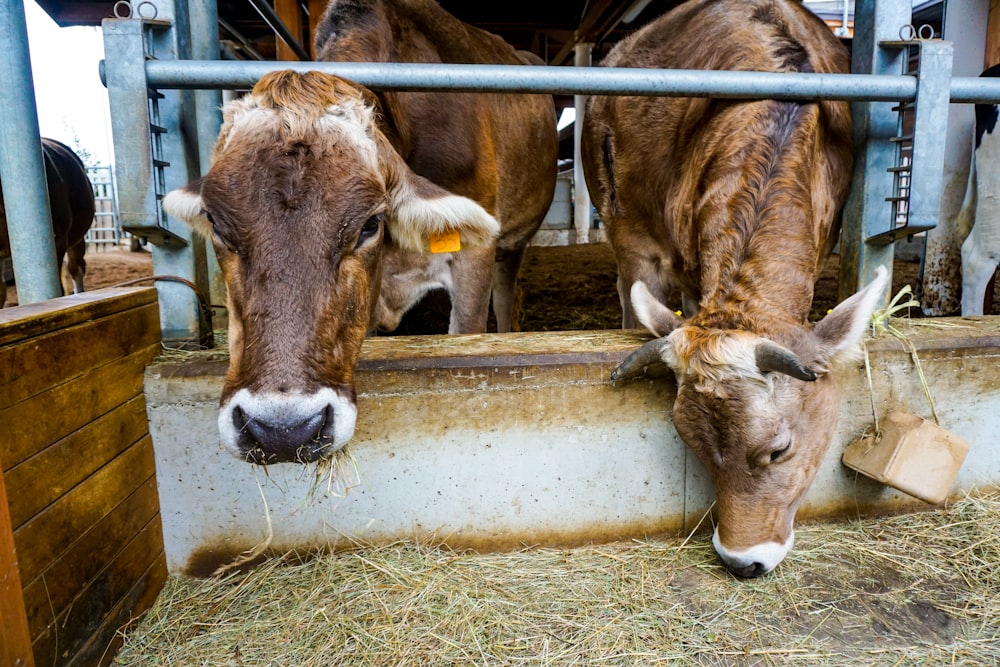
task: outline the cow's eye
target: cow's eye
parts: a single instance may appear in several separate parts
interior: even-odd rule
[[[791,448],[791,443],[787,442],[784,447],[774,450],[770,453],[769,458],[770,463],[774,463],[780,460],[786,456],[789,452]]]
[[[377,234],[385,220],[385,213],[379,213],[368,218],[363,225],[360,232],[356,246],[358,247]]]

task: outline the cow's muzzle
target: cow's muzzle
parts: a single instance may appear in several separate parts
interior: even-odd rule
[[[353,434],[356,417],[356,410],[353,399],[330,389],[324,389],[311,395],[257,394],[242,389],[220,407],[219,423],[222,445],[237,457],[252,463],[263,465],[286,462],[299,463],[313,462],[329,456],[344,446]]]

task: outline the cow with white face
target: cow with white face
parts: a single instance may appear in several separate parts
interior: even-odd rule
[[[672,414],[676,431],[709,471],[717,494],[716,550],[730,571],[744,578],[770,572],[792,548],[794,514],[833,441],[839,408],[838,391],[830,369],[853,356],[873,311],[882,301],[888,274],[882,269],[874,281],[813,326],[808,321],[819,265],[837,237],[838,212],[846,196],[852,169],[852,134],[849,104],[838,101],[720,100],[694,98],[590,97],[583,125],[585,171],[590,192],[604,220],[617,262],[625,328],[641,323],[658,336],[625,360],[611,378],[620,381],[649,365],[665,363],[675,374],[679,388]],[[788,0],[690,0],[620,43],[602,64],[617,67],[842,73],[848,71],[848,54],[826,26],[799,2]],[[681,318],[662,305],[674,288],[683,292],[686,318]]]
[[[315,461],[343,447],[353,435],[356,417],[354,373],[362,342],[369,328],[379,292],[384,247],[390,238],[398,248],[426,253],[431,236],[457,233],[464,247],[492,247],[500,230],[497,221],[473,200],[452,194],[410,170],[377,126],[375,102],[367,92],[348,81],[322,73],[282,71],[265,75],[248,96],[227,105],[211,169],[204,177],[164,197],[165,209],[211,239],[228,287],[230,361],[221,400],[219,427],[223,446],[241,459],[260,464]]]

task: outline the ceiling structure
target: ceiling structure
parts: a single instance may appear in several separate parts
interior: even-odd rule
[[[593,43],[593,60],[598,62],[615,43],[628,34],[679,4],[683,0],[439,0],[441,6],[461,20],[501,36],[516,48],[531,51],[552,65],[572,64],[574,45],[580,42]],[[307,50],[311,41],[308,26],[319,18],[308,14],[321,14],[326,0],[217,0],[220,23],[220,38],[229,48],[230,53],[242,58],[277,59],[276,33],[253,4],[262,4],[277,7],[279,15],[288,16],[288,6],[297,7],[302,18],[300,31],[293,30]],[[60,25],[99,25],[102,19],[113,15],[114,0],[37,0],[40,6]],[[844,0],[805,0],[811,7],[834,27],[840,27]],[[853,14],[853,0],[847,0],[848,14]],[[941,0],[924,0],[921,4],[938,4]]]
[[[573,60],[573,46],[578,42],[595,43],[594,56],[597,60],[617,41],[645,23],[679,4],[682,0],[510,0],[440,0],[441,6],[461,20],[501,36],[517,48],[532,51],[553,65],[571,64]],[[276,53],[274,32],[249,0],[218,0],[221,39],[235,44],[235,51],[250,54],[244,47],[248,47],[266,59],[273,59]],[[80,25],[99,25],[102,19],[113,15],[114,2],[106,0],[38,0],[38,4],[61,26]],[[308,16],[310,8],[322,7],[324,3],[302,0],[298,3],[303,16]],[[308,34],[302,44],[308,48]]]

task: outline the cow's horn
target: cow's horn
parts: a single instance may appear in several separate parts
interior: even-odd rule
[[[628,356],[612,373],[610,378],[612,382],[617,382],[642,373],[648,366],[657,369],[652,373],[646,373],[652,376],[666,374],[665,365],[661,355],[663,347],[670,344],[666,339],[660,338],[649,341]]]
[[[793,352],[771,341],[762,341],[755,347],[755,359],[758,369],[764,372],[778,372],[803,381],[815,381],[817,377],[816,373],[805,365]]]

